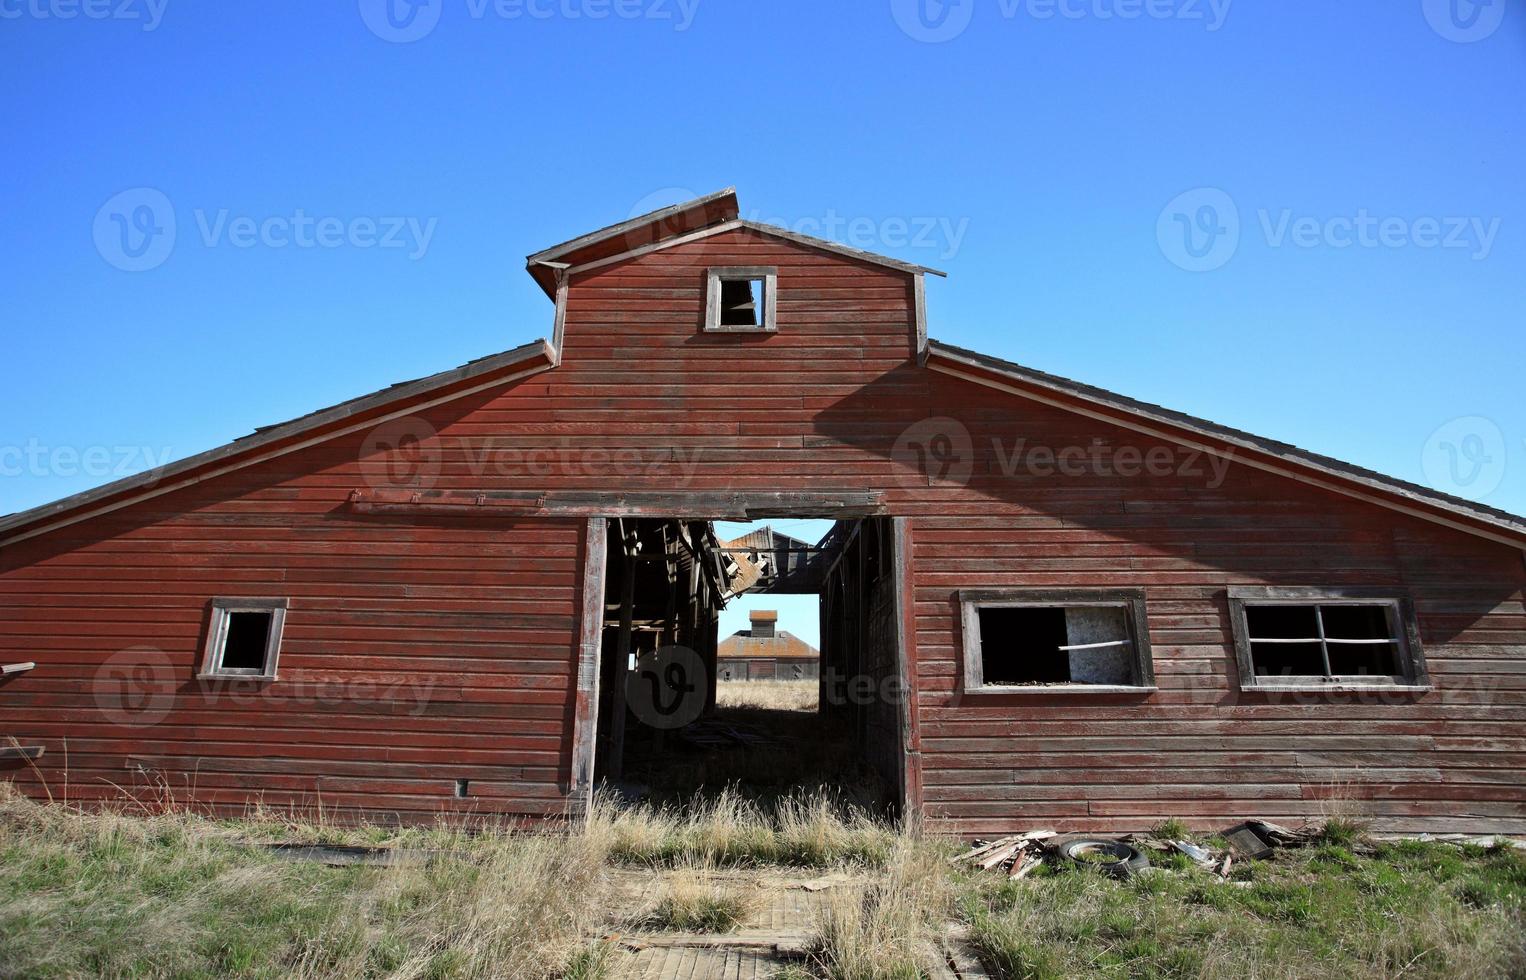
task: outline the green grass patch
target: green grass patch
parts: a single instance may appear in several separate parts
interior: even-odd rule
[[[1301,850],[1279,850],[1271,861],[1236,863],[1230,882],[1175,860],[1164,862],[1171,870],[1118,881],[1063,865],[1023,882],[1006,882],[984,873],[962,873],[959,905],[980,954],[995,976],[1010,978],[1124,977],[1136,978],[1359,977],[1511,978],[1526,975],[1526,857],[1512,847],[1471,854],[1451,845],[1410,843],[1377,845],[1370,854],[1350,848],[1362,838],[1339,826],[1316,846]]]

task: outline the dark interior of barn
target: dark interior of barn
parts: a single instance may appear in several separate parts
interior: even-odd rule
[[[865,807],[889,810],[900,793],[900,715],[892,523],[883,517],[837,520],[822,540],[813,545],[764,528],[741,539],[720,541],[711,521],[658,518],[614,519],[608,529],[595,776],[604,790],[621,798],[668,802],[726,790],[761,799],[821,788]],[[764,703],[730,703],[717,697],[720,612],[741,595],[819,596],[820,660],[810,671],[791,671],[792,677],[814,677],[817,694],[809,709]]]

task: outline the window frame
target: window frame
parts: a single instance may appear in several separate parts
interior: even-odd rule
[[[961,610],[963,661],[963,692],[967,694],[993,694],[1026,696],[1064,694],[1142,694],[1156,691],[1147,615],[1146,598],[1144,589],[1003,589],[999,590],[960,590],[957,595]],[[1121,685],[1071,682],[1050,684],[1018,685],[985,684],[982,655],[979,614],[982,608],[1069,608],[1073,607],[1104,607],[1125,609],[1133,655],[1133,684]]]
[[[1353,690],[1426,691],[1431,689],[1413,601],[1406,593],[1394,589],[1359,587],[1304,587],[1258,586],[1230,588],[1227,593],[1231,626],[1242,691],[1349,691]],[[1264,678],[1256,674],[1246,609],[1254,606],[1335,606],[1385,606],[1396,629],[1393,639],[1403,673],[1396,675],[1282,675]],[[1329,663],[1328,638],[1321,637],[1310,640],[1320,644],[1325,664]]]
[[[278,661],[289,600],[284,598],[244,598],[214,597],[209,604],[210,616],[201,669],[196,677],[203,680],[273,681],[278,679]],[[267,639],[263,669],[258,671],[248,669],[228,668],[222,665],[230,619],[232,613],[270,613],[271,623]]]
[[[765,266],[728,266],[707,268],[706,310],[704,332],[713,333],[767,334],[777,332],[777,267]],[[721,325],[722,281],[737,281],[763,279],[763,308],[759,325]]]

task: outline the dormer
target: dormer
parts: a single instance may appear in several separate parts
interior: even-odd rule
[[[740,217],[735,189],[728,189],[632,218],[527,256],[527,272],[557,304],[552,346],[557,363],[562,360],[571,294],[580,284],[627,271],[633,279],[600,301],[599,312],[625,323],[681,321],[676,329],[711,336],[714,342],[744,345],[789,331],[792,322],[802,328],[836,319],[850,321],[861,312],[867,330],[882,310],[889,275],[904,319],[909,354],[920,363],[926,356],[925,274],[945,275],[939,271]],[[830,267],[810,267],[791,259],[803,252],[836,260]],[[855,293],[855,277],[866,267],[878,277],[864,279],[864,288]],[[630,306],[628,310],[606,310],[612,302]],[[760,247],[768,241],[783,248]],[[868,300],[854,305],[860,294]]]

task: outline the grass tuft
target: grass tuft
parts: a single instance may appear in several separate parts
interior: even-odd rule
[[[910,835],[899,840],[882,877],[861,889],[848,889],[835,893],[822,918],[810,961],[823,977],[839,980],[916,980],[926,974],[929,938],[953,908],[953,894],[947,872],[947,851]]]
[[[714,868],[703,863],[690,861],[683,864],[665,877],[662,895],[653,908],[634,923],[638,928],[691,933],[723,933],[732,931],[741,925],[757,910],[759,902],[755,891],[735,886],[717,878]]]
[[[1362,842],[1366,838],[1368,827],[1366,823],[1349,817],[1333,816],[1323,821],[1316,838],[1323,843],[1346,847]]]
[[[728,789],[708,798],[696,798],[683,807],[636,806],[623,808],[606,799],[595,800],[585,832],[616,861],[637,864],[671,866],[687,861],[699,861],[717,866],[781,865],[803,867],[828,867],[842,865],[883,867],[895,847],[897,832],[855,808],[822,795],[788,797],[769,805],[751,801]]]
[[[1182,820],[1175,818],[1169,818],[1156,825],[1151,831],[1151,836],[1160,840],[1186,840],[1190,838],[1191,832]]]

